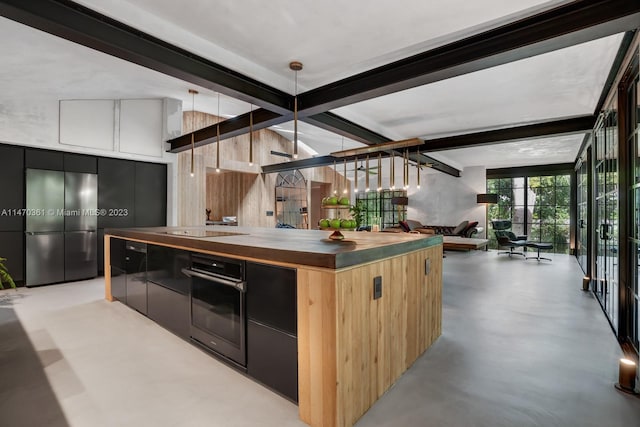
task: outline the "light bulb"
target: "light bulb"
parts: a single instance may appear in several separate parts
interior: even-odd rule
[[[194,173],[193,172],[189,174],[191,175],[189,176],[194,177]]]
[[[296,153],[297,154],[293,154],[293,158],[296,159],[298,158],[298,154]]]
[[[348,192],[347,188],[346,190],[345,188],[343,191],[343,194],[347,194]]]
[[[358,188],[355,188],[354,191],[356,193],[358,193],[359,189],[358,191]]]
[[[218,168],[216,168],[216,173],[220,173],[220,169]]]
[[[381,192],[382,188],[380,186],[378,189],[377,187],[377,192]]]
[[[417,187],[418,191],[420,189],[420,185],[417,185],[416,189]]]
[[[365,190],[365,192],[369,192],[370,190],[371,189],[367,187]]]
[[[250,161],[249,166],[253,166],[253,163],[251,162]]]

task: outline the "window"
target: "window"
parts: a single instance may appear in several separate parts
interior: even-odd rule
[[[356,204],[360,204],[363,208],[365,212],[364,222],[360,226],[369,226],[379,222],[380,230],[388,227],[397,226],[399,221],[406,218],[406,205],[396,205],[392,204],[392,198],[399,197],[407,197],[406,190],[381,190],[380,192],[374,191],[356,194]]]
[[[548,242],[553,244],[555,253],[570,253],[570,174],[560,175],[519,177],[487,179],[487,193],[498,193],[498,203],[488,207],[488,224],[494,219],[512,220],[512,231],[517,235],[527,235],[527,240],[542,242]],[[490,241],[489,248],[498,248],[495,233],[488,233]]]

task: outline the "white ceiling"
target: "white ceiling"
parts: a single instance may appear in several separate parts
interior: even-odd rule
[[[414,54],[480,30],[566,1],[543,2],[534,0],[434,1],[402,0],[389,7],[389,2],[356,0],[346,2],[327,0],[322,2],[274,0],[267,4],[258,0],[232,1],[187,0],[180,2],[161,0],[79,0],[82,4],[169,42],[290,93],[294,91],[293,76],[287,65],[292,60],[301,60],[306,66],[298,75],[299,92]],[[419,87],[337,109],[335,113],[391,138],[400,139],[418,136],[428,138],[593,113],[621,39],[621,34],[580,45]],[[196,87],[201,93],[195,97],[195,110],[217,114],[217,93],[43,33],[0,17],[0,52],[3,62],[0,78],[0,112],[21,100],[171,97],[182,100],[185,110],[190,110],[192,101],[187,89]],[[502,144],[487,148],[451,150],[432,155],[456,167],[477,166],[496,167],[574,161],[582,136]],[[299,140],[321,155],[360,144],[307,124],[299,123]],[[249,111],[250,105],[222,95],[220,110],[222,116],[230,117]],[[273,129],[288,138],[292,137],[292,123],[284,123]]]

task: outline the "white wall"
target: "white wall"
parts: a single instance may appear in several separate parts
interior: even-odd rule
[[[0,143],[109,157],[168,164],[168,191],[167,224],[171,225],[176,222],[176,185],[175,172],[176,154],[167,153],[164,140],[181,135],[182,111],[181,102],[173,99],[115,100],[83,100],[61,101],[54,99],[31,99],[12,99],[0,101]]]
[[[478,221],[478,226],[484,227],[486,222],[486,209],[484,204],[477,204],[476,199],[477,194],[486,192],[486,167],[467,167],[462,172],[462,176],[458,178],[439,172],[432,172],[424,174],[421,178],[421,189],[417,190],[413,184],[408,191],[409,204],[407,210],[407,218],[416,220],[428,225],[456,225],[465,220],[472,221]],[[476,237],[484,237],[485,233],[481,233]]]

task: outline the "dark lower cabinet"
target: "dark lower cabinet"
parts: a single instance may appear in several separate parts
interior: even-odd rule
[[[246,296],[247,310],[247,374],[285,396],[296,402],[298,401],[297,324],[296,270],[258,263],[246,262],[247,292]]]
[[[23,281],[24,279],[24,233],[21,231],[0,231],[0,257],[8,259],[5,263],[14,282]]]
[[[148,317],[175,334],[184,339],[188,340],[190,336],[190,304],[189,295],[182,294],[153,282],[147,282],[147,313]]]
[[[293,336],[267,326],[248,320],[247,325],[247,374],[294,401],[298,402],[297,347],[297,338]]]
[[[112,296],[121,302],[126,304],[126,272],[118,267],[111,265],[111,292]]]
[[[168,247],[147,244],[147,316],[167,329],[184,339],[190,339],[190,278],[181,272],[183,268],[190,268],[191,262],[190,252]]]
[[[147,313],[147,252],[147,244],[133,241],[126,241],[125,246],[126,255],[125,259],[126,281],[126,300],[128,306],[146,315]]]

